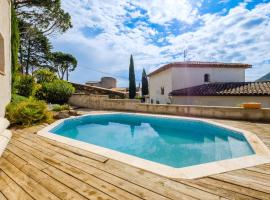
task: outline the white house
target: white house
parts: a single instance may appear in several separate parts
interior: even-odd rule
[[[9,103],[11,95],[11,43],[10,45],[11,37],[11,17],[10,0],[0,0],[0,118],[4,116],[5,110],[6,105]]]
[[[232,63],[204,62],[186,61],[188,62],[176,62],[165,65],[149,74],[149,99],[150,103],[163,104],[201,105],[226,106],[236,106],[244,102],[251,101],[261,102],[266,107],[270,107],[270,82],[250,83],[245,82],[245,70],[252,67],[248,64]]]
[[[11,96],[11,6],[11,0],[0,0],[0,156],[1,156],[7,144],[11,137],[11,131],[6,129],[9,125],[9,121],[4,118],[6,105],[9,103]]]

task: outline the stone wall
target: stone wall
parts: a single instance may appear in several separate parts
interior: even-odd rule
[[[86,85],[74,83],[71,82],[71,84],[75,87],[76,91],[76,93],[81,93],[95,95],[107,95],[111,98],[116,99],[122,99],[126,97],[126,94],[122,92],[114,91],[109,89],[93,86]]]
[[[225,107],[203,106],[192,106],[182,105],[146,104],[142,104],[139,100],[119,99],[109,99],[109,97],[105,95],[101,96],[97,95],[75,94],[70,98],[69,102],[71,105],[88,108],[100,110],[105,110],[126,111],[147,113],[158,114],[165,114],[182,116],[205,117],[209,118],[232,119],[239,120],[262,121],[270,121],[270,109],[246,109],[239,107]]]

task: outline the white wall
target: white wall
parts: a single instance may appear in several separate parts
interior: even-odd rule
[[[170,100],[168,95],[172,90],[172,72],[171,74],[172,69],[168,69],[168,70],[161,72],[160,73],[149,77],[149,89],[150,103],[152,98],[153,102],[153,103],[157,103],[158,100],[160,104],[163,104],[170,103]],[[161,95],[161,87],[164,87],[164,95]]]
[[[240,106],[242,103],[247,102],[256,102],[261,103],[264,108],[270,108],[270,97],[255,97],[249,96],[251,97],[239,96],[173,96],[175,97],[170,97],[172,98],[172,102],[173,104],[186,105],[198,105],[217,106],[233,106],[231,107]]]
[[[245,69],[239,68],[210,68],[212,67],[206,68],[192,68],[174,67],[149,77],[149,87],[150,101],[153,100],[153,103],[157,103],[155,102],[158,101],[162,104],[170,103],[170,99],[168,95],[172,90],[175,90],[204,84],[204,75],[209,73],[210,77],[210,82],[240,82],[245,81]],[[165,91],[165,95],[161,95],[161,87],[164,87]]]
[[[187,68],[183,68],[177,67],[179,68],[173,68],[172,71],[172,89],[174,90],[195,86],[200,85],[205,83],[204,80],[204,75],[209,73],[210,77],[210,82],[240,82],[245,81],[245,69],[239,68]]]
[[[11,46],[10,42],[11,38],[11,28],[10,24],[11,20],[10,11],[10,5],[9,0],[0,0],[0,33],[4,40],[4,56],[5,70],[4,74],[0,72],[0,118],[4,116],[5,108],[5,107],[8,103],[10,101],[11,91],[11,50],[10,52]],[[0,56],[0,59],[3,59],[3,57],[1,58]]]

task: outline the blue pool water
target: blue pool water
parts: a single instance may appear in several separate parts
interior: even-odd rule
[[[130,114],[106,114],[102,115],[94,115],[65,120],[65,121],[50,131],[55,134],[111,149],[152,161],[178,168],[210,162],[250,155],[254,153],[244,136],[228,129],[210,124],[200,121],[180,119],[154,117],[142,115]]]

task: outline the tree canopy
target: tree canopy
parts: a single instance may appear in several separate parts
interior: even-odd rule
[[[26,74],[33,74],[34,71],[45,68],[54,69],[59,75],[59,77],[63,79],[65,73],[68,79],[68,72],[73,71],[77,65],[77,60],[71,55],[62,53],[61,56],[59,51],[57,55],[51,53],[52,47],[47,35],[63,33],[72,27],[70,15],[61,8],[61,0],[13,0],[13,9],[17,19],[18,19],[18,24],[20,40],[19,51],[19,63],[21,67],[21,73]],[[54,66],[55,63],[58,66]]]
[[[23,21],[29,24],[38,29],[42,33],[46,35],[51,34],[55,32],[59,32],[62,33],[66,31],[72,27],[71,19],[70,15],[61,8],[61,0],[14,0],[14,5],[18,18]]]
[[[53,63],[53,68],[57,73],[59,77],[59,78],[63,80],[65,75],[66,75],[66,79],[68,82],[69,72],[70,72],[75,70],[77,66],[77,62],[76,58],[71,55],[72,54],[68,54],[61,52],[55,52],[51,54],[51,59]]]

